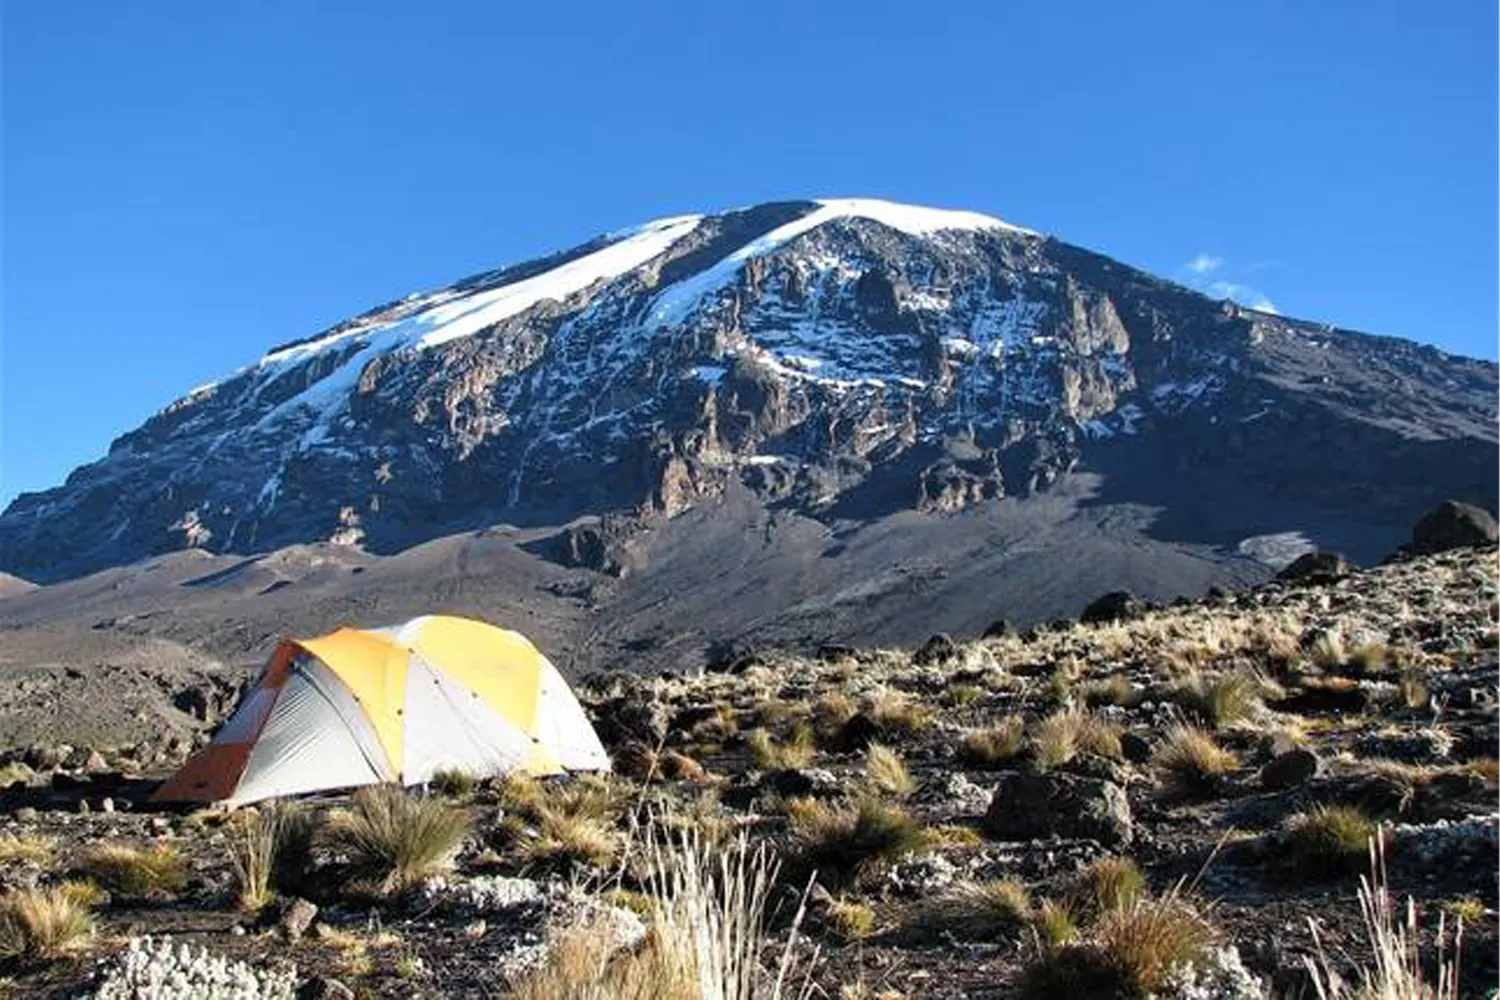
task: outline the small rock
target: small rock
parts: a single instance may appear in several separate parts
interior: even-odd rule
[[[783,797],[831,797],[839,795],[843,789],[837,777],[829,770],[818,768],[787,769],[770,772],[761,780],[761,787]]]
[[[872,742],[877,742],[881,734],[881,726],[862,711],[849,718],[840,729],[837,741],[840,747],[847,751],[857,751],[865,749]]]
[[[317,916],[318,907],[309,901],[301,898],[293,898],[284,905],[277,922],[277,929],[284,939],[294,943],[300,939]]]
[[[1321,770],[1321,760],[1315,753],[1304,748],[1294,748],[1279,755],[1263,766],[1258,775],[1258,779],[1262,787],[1268,790],[1280,790],[1303,784],[1317,776]]]
[[[354,992],[340,981],[320,975],[315,975],[305,982],[298,991],[296,1000],[354,1000],[355,996]]]
[[[1133,764],[1144,764],[1150,761],[1153,754],[1152,744],[1144,737],[1136,733],[1126,732],[1120,736],[1121,753],[1126,761]]]
[[[112,797],[106,797],[101,800],[100,807],[100,812],[107,814],[113,814],[115,811],[115,803]]]
[[[846,645],[831,643],[825,643],[818,648],[817,655],[819,660],[823,662],[835,662],[842,659],[855,656],[857,651],[852,647]]]

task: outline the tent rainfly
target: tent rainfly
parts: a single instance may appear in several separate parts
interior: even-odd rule
[[[257,680],[213,739],[155,792],[155,800],[241,805],[269,798],[388,782],[420,785],[440,770],[460,770],[478,776],[523,772],[532,775],[609,770],[609,757],[570,688],[553,665],[523,635],[464,618],[434,615],[416,618],[400,626],[369,630],[344,628],[314,640],[283,639]]]

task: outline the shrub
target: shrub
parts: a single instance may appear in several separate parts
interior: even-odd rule
[[[1173,799],[1201,798],[1216,793],[1226,777],[1238,767],[1238,760],[1232,752],[1219,746],[1208,733],[1193,726],[1178,725],[1170,728],[1163,743],[1152,755],[1152,765],[1164,794]]]
[[[1020,716],[1012,715],[1003,718],[998,722],[985,728],[965,733],[959,745],[959,757],[965,763],[971,766],[988,769],[995,768],[1013,759],[1022,749],[1024,734],[1024,721]]]
[[[0,896],[0,958],[56,958],[80,947],[93,934],[93,920],[87,908],[61,887],[10,890]]]
[[[1346,869],[1366,856],[1370,841],[1378,832],[1377,824],[1358,808],[1341,805],[1317,805],[1288,819],[1286,826],[1287,839],[1294,859],[1309,873],[1330,869]]]
[[[187,868],[184,859],[170,844],[161,841],[149,850],[122,844],[101,844],[86,850],[78,868],[104,889],[129,896],[170,895],[182,890],[187,880]]]
[[[310,866],[313,826],[305,810],[291,803],[273,802],[264,803],[258,810],[240,815],[229,823],[228,836],[231,868],[235,878],[240,907],[252,912],[260,911],[270,900],[274,890],[288,891],[297,885]]]
[[[961,883],[916,907],[914,925],[926,931],[945,931],[962,940],[981,941],[998,941],[1017,937],[1033,917],[1031,898],[1020,881],[1006,880],[983,883]]]
[[[849,881],[874,862],[893,859],[926,845],[927,837],[922,825],[899,807],[863,797],[856,804],[835,806],[817,802],[803,807],[790,816],[793,835],[800,849],[801,860],[827,881],[837,885]]]
[[[916,791],[917,785],[899,753],[879,743],[870,743],[866,750],[866,783],[872,790],[899,799],[906,799]]]
[[[747,734],[746,744],[755,767],[767,770],[795,769],[808,766],[816,756],[815,738],[812,729],[804,723],[794,727],[788,740],[777,743],[766,729],[756,729]]]
[[[450,867],[470,827],[468,813],[435,798],[418,797],[394,786],[380,785],[359,789],[352,798],[349,808],[333,816],[328,829],[330,845],[347,856],[356,881],[381,894],[403,889]]]

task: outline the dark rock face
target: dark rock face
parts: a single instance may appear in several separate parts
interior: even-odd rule
[[[1474,505],[1448,499],[1431,511],[1414,525],[1408,551],[1415,555],[1432,554],[1458,548],[1475,547],[1493,544],[1497,541],[1496,519],[1487,511]]]
[[[1000,840],[1027,840],[1050,837],[1091,839],[1107,846],[1129,844],[1133,835],[1131,813],[1123,788],[1111,781],[1062,773],[1013,772],[1004,775],[995,790],[984,820],[985,829]]]
[[[1294,509],[1405,526],[1444,495],[1492,503],[1496,490],[1496,367],[1401,341],[1371,337],[1220,303],[1053,238],[966,215],[875,203],[788,202],[716,216],[665,220],[521,266],[474,276],[440,291],[387,304],[312,337],[286,344],[221,382],[192,392],[113,442],[105,458],[76,470],[60,488],[17,498],[0,518],[0,568],[43,583],[181,548],[248,553],[319,540],[390,552],[439,535],[502,522],[528,527],[579,523],[551,543],[556,560],[619,576],[631,568],[625,539],[597,516],[672,515],[721,501],[732,488],[810,517],[862,520],[905,510],[951,515],[997,499],[1046,492],[1079,466],[1128,469],[1141,503],[1170,506],[1192,482],[1234,498],[1246,489]],[[1236,540],[1257,533],[1257,510],[1217,515]],[[1201,518],[1207,506],[1194,500],[1183,517]]]
[[[1352,568],[1347,559],[1337,553],[1324,551],[1316,551],[1303,554],[1280,572],[1276,577],[1278,581],[1316,585],[1329,584],[1348,574]]]

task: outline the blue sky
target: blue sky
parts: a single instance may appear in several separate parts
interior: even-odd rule
[[[1496,357],[1496,7],[1494,3],[1267,2],[1255,3],[699,3],[101,2],[14,2],[3,5],[3,326],[0,336],[0,500],[49,486],[176,396],[252,361],[271,345],[307,334],[379,302],[650,218],[796,197],[862,195],[985,211],[1222,295],[1345,326],[1425,340],[1457,353]]]

